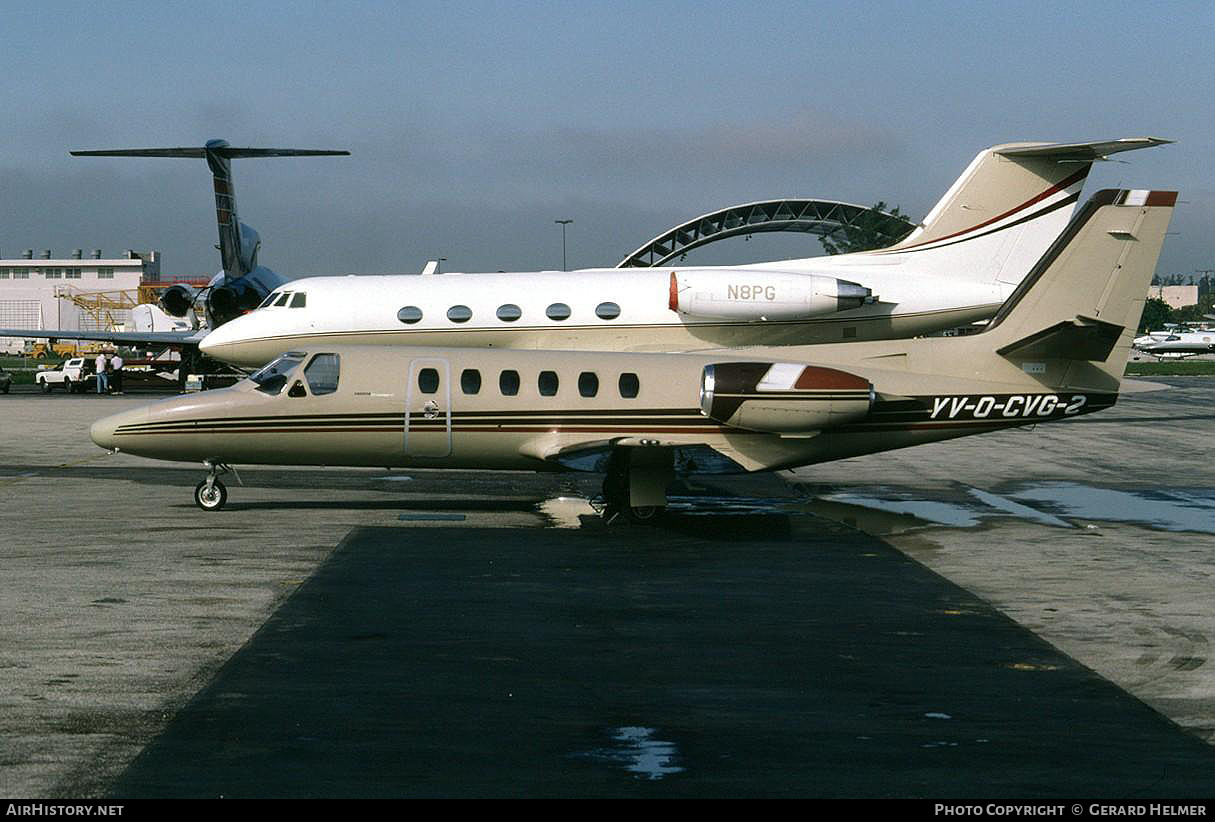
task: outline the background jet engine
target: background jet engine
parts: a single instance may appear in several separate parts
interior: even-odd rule
[[[706,366],[702,374],[701,408],[705,416],[727,425],[762,432],[797,435],[811,434],[820,430],[859,419],[867,415],[874,399],[873,385],[864,378],[835,369],[801,364],[731,362]]]
[[[193,305],[198,293],[196,289],[184,284],[176,284],[164,290],[159,299],[159,303],[166,313],[174,317],[185,317]]]
[[[733,270],[729,271],[693,271],[671,272],[668,308],[679,313],[699,318],[744,321],[794,320],[856,308],[874,299],[870,289],[853,282],[822,275],[787,274],[758,270]]]

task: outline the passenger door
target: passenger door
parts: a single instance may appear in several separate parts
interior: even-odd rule
[[[404,453],[409,456],[441,458],[451,454],[451,397],[450,370],[448,362],[443,359],[426,358],[410,360],[407,385],[404,433]]]

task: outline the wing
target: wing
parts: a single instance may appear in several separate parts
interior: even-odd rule
[[[41,329],[36,330],[0,328],[0,337],[26,338],[56,340],[63,339],[111,342],[116,344],[162,346],[196,346],[206,334],[206,331],[120,332],[65,330]]]

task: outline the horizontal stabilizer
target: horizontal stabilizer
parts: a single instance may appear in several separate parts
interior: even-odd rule
[[[205,158],[209,147],[180,147],[173,148],[94,150],[70,151],[71,156],[152,157],[179,158]],[[226,158],[241,158],[287,156],[349,156],[350,152],[343,150],[318,150],[275,148],[244,148],[223,146],[209,148],[212,152]]]
[[[1057,160],[1074,160],[1088,162],[1105,159],[1109,154],[1172,143],[1172,140],[1154,137],[1139,137],[1093,142],[1036,144],[1026,145],[1012,145],[996,148],[995,153],[1008,157],[1022,157],[1049,158]]]
[[[1062,322],[1000,348],[997,353],[1008,358],[1025,359],[1037,359],[1058,358],[1104,362],[1117,344],[1124,330],[1123,326],[1086,317],[1078,317],[1074,320]]]

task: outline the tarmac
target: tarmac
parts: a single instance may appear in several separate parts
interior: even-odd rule
[[[1207,446],[1215,429],[1215,379],[1175,378],[1162,390],[1128,394],[1111,411],[1033,430],[1004,432],[766,476],[699,479],[674,489],[670,517],[659,526],[603,525],[586,502],[600,484],[597,475],[238,467],[224,512],[202,513],[190,499],[203,467],[103,453],[86,436],[92,420],[154,398],[42,395],[20,387],[0,399],[0,555],[6,586],[0,601],[0,795],[32,798],[177,796],[794,796],[1211,798],[1215,751],[1215,673],[1208,644],[1215,633],[1215,474]]]

